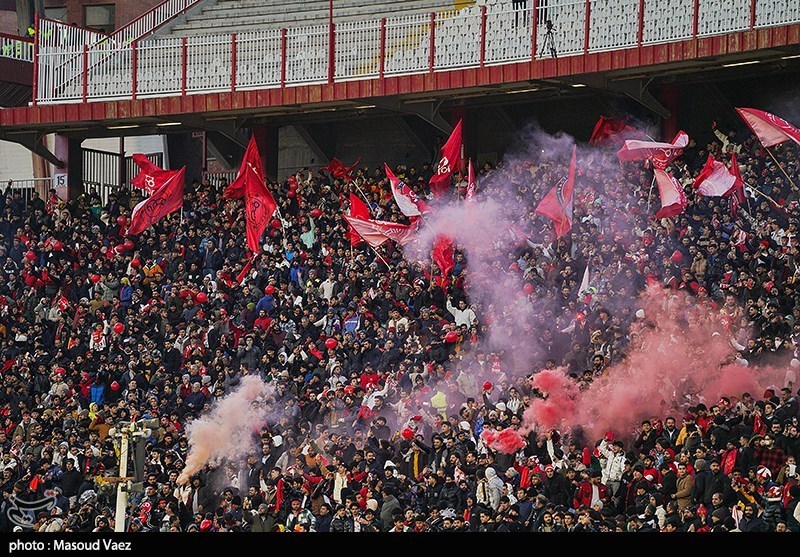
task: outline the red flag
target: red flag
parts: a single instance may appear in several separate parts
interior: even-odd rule
[[[447,277],[454,267],[455,263],[454,257],[455,251],[455,247],[453,239],[445,235],[441,234],[436,237],[433,247],[432,256],[441,273],[440,285],[443,289]]]
[[[156,188],[150,196],[136,205],[132,212],[130,225],[127,231],[127,235],[137,235],[151,226],[167,215],[181,208],[183,201],[183,197],[185,177],[185,166],[177,171],[165,171],[171,175],[162,183],[156,182]]]
[[[654,169],[655,178],[658,188],[662,206],[655,216],[657,218],[667,218],[682,213],[685,209],[687,202],[686,197],[680,184],[674,176],[659,168]]]
[[[389,167],[385,163],[385,171],[390,183],[394,198],[401,211],[408,217],[420,216],[421,214],[430,212],[431,210],[427,203],[418,197],[417,194],[402,181],[396,177]]]
[[[359,197],[352,193],[350,193],[350,202],[349,215],[358,218],[362,220],[366,220],[370,219],[370,212],[368,207]],[[362,241],[361,237],[352,225],[348,224],[349,229],[348,234],[351,246],[356,246]]]
[[[622,161],[645,160],[650,160],[655,168],[663,169],[682,153],[684,147],[688,146],[689,136],[681,130],[675,137],[671,143],[635,140],[626,140],[624,145],[617,153],[618,159]]]
[[[727,194],[736,184],[736,178],[723,163],[714,159],[710,154],[703,168],[694,181],[693,187],[697,189],[699,194],[706,196],[722,196]]]
[[[170,176],[170,172],[161,168],[148,159],[144,154],[132,154],[132,160],[141,170],[131,181],[132,186],[143,190],[151,195],[157,188],[159,184],[163,184]]]
[[[791,139],[800,145],[800,130],[781,118],[768,112],[749,108],[736,108],[737,111],[744,120],[748,126],[757,137],[764,147],[769,147]]]
[[[257,174],[257,169],[248,163],[246,172],[243,179],[244,185],[246,228],[247,243],[250,250],[255,254],[259,253],[260,240],[273,215],[277,209],[277,205],[272,195],[267,189],[262,176]]]
[[[442,156],[437,166],[436,173],[430,180],[429,183],[431,190],[437,198],[442,197],[450,186],[450,177],[453,171],[460,169],[461,161],[462,133],[462,120],[459,120],[448,140],[442,148]]]
[[[241,272],[237,275],[236,279],[236,283],[240,285],[243,283],[248,274],[251,270],[255,259],[255,257],[249,259],[247,263],[243,268]]]
[[[535,210],[535,214],[540,214],[549,218],[554,222],[556,237],[559,238],[568,233],[572,226],[573,214],[573,194],[575,178],[576,154],[576,146],[574,146],[571,159],[568,176],[565,177],[545,195]]]
[[[411,226],[391,222],[367,219],[360,219],[356,217],[348,215],[343,215],[346,220],[358,233],[363,239],[373,247],[378,247],[387,240],[392,240],[401,245],[405,245],[414,238],[414,231]]]
[[[351,174],[360,161],[360,157],[352,166],[345,166],[342,161],[335,157],[333,157],[328,165],[325,169],[336,178],[348,181],[352,180]]]
[[[263,183],[265,182],[264,176],[263,167],[255,136],[251,136],[236,177],[232,183],[224,190],[223,197],[227,199],[234,199],[243,197],[245,194],[245,182],[247,178],[247,167],[251,168],[259,180]]]
[[[738,208],[746,199],[746,194],[744,186],[744,181],[741,174],[736,154],[732,152],[731,159],[731,165],[730,170],[735,179],[735,186],[727,193],[730,197],[730,204],[731,216],[735,219],[737,215]]]
[[[615,117],[600,116],[594,128],[589,140],[589,144],[595,146],[605,145],[616,139],[622,139],[620,136],[630,132],[634,132],[635,128],[627,124],[627,119],[622,119]]]
[[[470,158],[468,162],[468,184],[465,196],[465,200],[469,201],[473,200],[475,193],[476,187],[476,183],[474,171],[471,158]]]

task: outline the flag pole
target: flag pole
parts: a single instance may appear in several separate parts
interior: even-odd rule
[[[369,199],[360,187],[355,180],[350,180],[350,183],[354,185],[362,196],[363,200],[369,209]]]
[[[773,198],[766,194],[762,192],[761,192],[755,188],[751,188],[750,192],[751,191],[755,193],[764,197],[774,204],[777,207],[782,208]]]
[[[377,250],[377,249],[372,246],[369,242],[366,242],[370,247],[376,255],[387,267],[387,269],[391,270],[391,266],[389,264],[381,255]]]
[[[789,176],[788,174],[782,166],[769,148],[765,146],[764,148],[778,167],[793,187],[797,187],[794,182]]]
[[[651,204],[651,200],[654,187],[656,182],[656,178],[654,174],[650,189],[648,195],[648,202],[647,204],[648,212],[649,214]]]

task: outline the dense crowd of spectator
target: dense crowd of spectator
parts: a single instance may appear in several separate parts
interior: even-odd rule
[[[126,220],[140,192],[119,189],[104,203],[94,190],[67,202],[24,198],[11,187],[0,196],[0,469],[3,497],[0,528],[51,531],[113,531],[115,484],[102,478],[118,476],[118,447],[108,430],[121,423],[145,418],[160,420],[146,444],[142,491],[130,493],[125,531],[363,531],[800,531],[800,507],[797,381],[800,309],[794,281],[798,274],[798,147],[786,144],[774,148],[774,161],[753,138],[715,130],[706,146],[692,142],[670,167],[689,195],[687,212],[671,219],[653,220],[658,201],[651,191],[652,172],[640,164],[615,162],[613,147],[581,150],[572,229],[566,237],[551,242],[552,224],[532,211],[567,168],[568,156],[544,160],[533,156],[480,168],[478,194],[525,209],[513,216],[512,241],[496,243],[496,277],[471,274],[469,246],[457,246],[453,272],[442,279],[434,265],[407,260],[392,242],[380,247],[380,257],[363,243],[352,248],[343,218],[350,192],[366,197],[374,218],[404,222],[381,169],[358,168],[353,184],[307,168],[297,172],[298,190],[290,190],[287,182],[268,184],[281,208],[251,271],[238,278],[248,260],[241,202],[221,198],[225,184],[187,183],[184,207],[124,246]],[[719,402],[663,411],[657,408],[635,433],[594,441],[571,432],[534,431],[516,455],[491,450],[480,438],[484,427],[516,427],[535,394],[527,378],[544,368],[562,367],[584,389],[626,356],[637,310],[632,300],[650,283],[712,299],[725,322],[735,358],[747,365],[786,368],[786,382],[765,393],[722,393]],[[208,466],[183,486],[176,481],[188,454],[187,425],[237,386],[243,376],[256,374],[275,388],[275,402],[244,461]],[[733,216],[727,198],[696,197],[690,184],[710,153],[721,161],[736,152],[751,197]],[[548,311],[521,323],[482,295],[483,280],[508,284]],[[398,165],[396,172],[423,197],[432,171],[428,163],[419,167]],[[497,343],[491,329],[523,329],[524,347]],[[445,204],[463,203],[466,181],[457,173]],[[578,291],[587,262],[591,269],[591,295]],[[56,504],[36,508],[49,495]],[[724,445],[709,442],[712,431]]]

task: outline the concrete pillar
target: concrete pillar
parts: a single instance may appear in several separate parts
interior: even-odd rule
[[[54,138],[54,155],[64,163],[64,168],[54,168],[54,185],[57,194],[61,199],[69,200],[77,198],[84,192],[83,175],[83,151],[81,146],[82,140],[60,134],[56,134]]]
[[[279,151],[278,130],[278,125],[258,124],[251,127],[251,133],[255,138],[261,158],[262,166],[267,180],[274,181],[278,180],[278,155]]]
[[[172,133],[167,135],[167,145],[169,166],[171,170],[177,170],[186,165],[185,179],[187,187],[196,181],[201,182],[203,175],[203,134],[200,132],[185,132],[181,133]]]
[[[665,141],[671,141],[679,130],[678,122],[679,106],[679,92],[677,84],[666,84],[661,87],[660,92],[660,99],[663,106],[671,112],[670,117],[663,121],[663,135],[662,139]]]

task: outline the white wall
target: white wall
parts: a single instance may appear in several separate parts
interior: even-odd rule
[[[33,170],[32,155],[30,151],[24,147],[16,143],[0,140],[0,183],[5,184],[9,179],[18,180],[27,180],[33,178]]]

